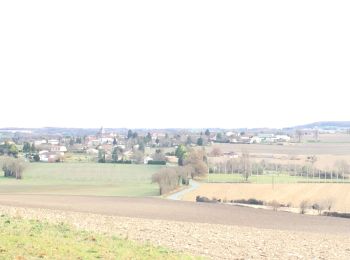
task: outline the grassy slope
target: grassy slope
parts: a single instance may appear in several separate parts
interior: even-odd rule
[[[163,248],[146,245],[140,245],[131,241],[119,239],[115,237],[106,236],[90,232],[80,231],[75,230],[64,224],[58,225],[54,225],[43,222],[32,220],[27,220],[12,218],[2,215],[0,218],[0,259],[39,259],[43,258],[50,259],[194,259],[191,257],[178,254]]]
[[[156,184],[151,184],[151,178],[152,174],[160,169],[160,166],[138,165],[107,164],[87,163],[58,163],[54,164],[42,163],[31,163],[24,173],[24,178],[20,181],[12,179],[8,179],[0,177],[0,192],[30,193],[61,194],[88,195],[108,195],[131,196],[151,196],[158,195],[158,188]]]

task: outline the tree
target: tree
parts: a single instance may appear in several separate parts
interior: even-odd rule
[[[245,181],[248,181],[248,179],[251,173],[251,167],[250,156],[249,152],[244,150],[242,153],[241,161],[240,162],[241,164],[242,174]]]
[[[176,167],[169,167],[160,169],[159,171],[152,175],[152,183],[158,183],[159,187],[159,191],[160,195],[166,194],[167,193],[173,190],[182,184],[188,185],[189,181],[189,177],[191,174],[192,168],[189,166],[180,166]]]
[[[112,154],[112,160],[114,163],[118,161],[118,148],[116,147],[114,147]]]
[[[77,137],[75,141],[75,143],[80,144],[82,143],[82,138],[81,137]]]
[[[205,134],[208,138],[210,136],[210,132],[209,129],[206,129]]]
[[[32,143],[31,148],[31,152],[34,153],[36,152],[36,148],[34,143]]]
[[[192,140],[191,136],[188,136],[186,141],[186,145],[191,145],[192,144]]]
[[[191,178],[191,174],[193,171],[193,169],[191,165],[187,165],[185,166],[179,166],[175,168],[178,174],[179,182],[180,184],[189,185],[189,179]]]
[[[106,161],[105,150],[103,149],[99,149],[98,158],[98,162],[101,163],[105,163]]]
[[[183,145],[179,145],[175,151],[175,155],[178,159],[178,163],[181,167],[183,164],[183,162],[185,158],[187,151],[186,147]]]
[[[205,163],[206,157],[205,152],[202,150],[195,150],[193,149],[188,152],[185,160],[184,165],[189,166],[191,166],[192,169],[191,176],[193,178],[205,176],[208,172],[208,168],[206,162]]]
[[[221,134],[220,132],[216,134],[216,140],[221,141],[222,139],[222,132]]]
[[[298,129],[297,131],[296,129],[296,136],[299,143],[301,143],[302,139],[303,133],[302,131]]]
[[[306,212],[307,207],[308,209],[309,203],[307,200],[302,200],[304,201],[301,201],[299,206],[300,210],[301,215],[302,214],[305,214]]]
[[[314,134],[314,139],[316,142],[319,141],[319,132],[318,129],[314,130],[313,136]]]
[[[128,130],[127,137],[128,139],[132,138],[133,134],[132,130]]]
[[[139,164],[143,164],[144,162],[144,153],[142,151],[138,150],[136,151],[134,151],[132,156],[132,160],[133,159],[135,163]]]
[[[4,173],[4,177],[10,177],[18,179],[22,179],[23,175],[23,172],[27,165],[25,161],[23,159],[8,157],[2,157],[0,163],[1,167]]]
[[[223,155],[222,154],[222,152],[220,148],[218,147],[214,147],[211,152],[211,156],[216,157]]]
[[[338,174],[340,173],[343,179],[344,177],[345,179],[345,175],[349,174],[349,171],[350,167],[348,163],[346,162],[348,161],[343,160],[340,160],[336,161],[334,165],[336,168],[338,172]]]
[[[18,154],[18,149],[16,145],[15,144],[11,144],[9,147],[8,151],[8,155],[12,156],[17,158]]]
[[[161,149],[157,149],[153,155],[152,157],[154,161],[166,161],[166,158],[162,150]]]
[[[148,143],[152,141],[152,136],[150,132],[148,132],[145,138],[145,142]]]
[[[176,188],[179,184],[179,176],[174,166],[171,168],[163,168],[159,170],[159,171],[152,175],[152,183],[158,183],[159,187],[159,191],[160,195],[166,194],[167,193]]]
[[[31,147],[30,143],[26,142],[23,144],[23,153],[30,153],[31,151]]]
[[[143,142],[140,142],[139,145],[138,150],[144,152],[145,150],[145,146]]]
[[[36,153],[33,157],[33,159],[35,162],[39,162],[40,160],[40,156],[37,154]]]
[[[197,139],[197,145],[199,146],[203,146],[204,141],[202,137],[201,137]]]

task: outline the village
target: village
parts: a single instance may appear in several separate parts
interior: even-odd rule
[[[65,136],[59,133],[48,135],[32,135],[27,132],[21,134],[16,132],[17,138],[10,138],[3,135],[0,139],[0,147],[11,146],[19,152],[23,152],[23,154],[28,160],[52,163],[64,161],[72,155],[85,155],[90,161],[105,162],[123,162],[142,163],[146,164],[151,161],[155,161],[176,162],[174,151],[180,145],[192,147],[200,147],[211,146],[215,144],[232,144],[234,149],[234,144],[269,144],[284,145],[293,141],[293,136],[285,134],[224,131],[213,132],[208,129],[204,131],[197,132],[183,131],[170,132],[157,130],[148,132],[133,130],[129,130],[125,133],[108,132],[102,127],[94,134],[79,136]],[[237,153],[230,151],[225,155],[237,157]]]

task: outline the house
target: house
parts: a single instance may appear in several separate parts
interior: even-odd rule
[[[273,134],[259,134],[258,136],[261,140],[261,142],[268,143],[272,143],[276,141],[275,135]]]
[[[153,161],[153,158],[149,156],[145,156],[147,157],[144,157],[144,164],[148,164],[149,161]]]
[[[262,140],[261,139],[259,136],[254,136],[250,139],[250,143],[253,144],[261,143]]]
[[[247,144],[249,144],[251,139],[249,136],[241,136],[240,139],[240,143]]]
[[[40,161],[44,162],[48,162],[51,163],[61,161],[63,157],[62,156],[60,153],[52,152],[50,152],[46,150],[42,151],[40,151],[39,154]]]
[[[51,152],[59,152],[65,154],[63,153],[68,151],[67,150],[66,146],[62,146],[56,145],[55,146],[51,146],[50,149]]]
[[[53,145],[59,145],[59,140],[55,139],[50,139],[50,141],[49,139],[47,143]]]
[[[35,139],[34,144],[36,147],[42,145],[42,144],[46,144],[48,142],[44,139],[40,140],[36,140]]]
[[[292,138],[287,135],[276,135],[276,137],[275,137],[277,142],[290,142],[291,139]]]
[[[232,137],[236,137],[240,136],[240,134],[236,132],[228,131],[230,132],[227,132],[225,133],[226,137],[230,137],[228,138]]]

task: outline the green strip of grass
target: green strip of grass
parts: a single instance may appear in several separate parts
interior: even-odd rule
[[[194,257],[188,256],[173,252],[164,248],[147,245],[140,245],[132,241],[85,231],[79,231],[72,228],[65,224],[55,225],[35,220],[27,220],[16,218],[11,218],[5,215],[0,215],[0,259],[85,259],[182,259],[195,259]]]

